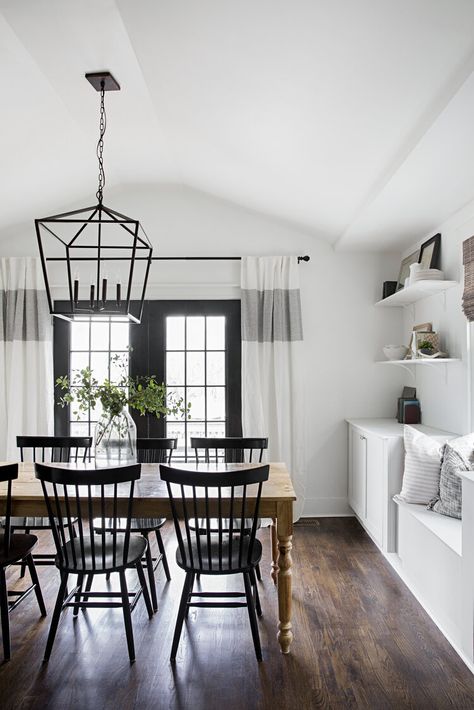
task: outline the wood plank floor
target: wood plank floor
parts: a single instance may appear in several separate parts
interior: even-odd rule
[[[399,709],[474,708],[474,678],[354,519],[348,518],[314,520],[295,526],[294,621],[295,640],[290,656],[281,656],[275,636],[277,618],[276,591],[268,574],[259,586],[264,614],[260,624],[264,663],[256,664],[246,610],[192,610],[183,634],[175,669],[168,661],[183,573],[172,564],[172,582],[166,583],[162,570],[157,575],[160,609],[149,622],[141,599],[133,615],[137,662],[129,666],[121,610],[90,610],[74,623],[70,609],[63,616],[49,665],[41,664],[50,618],[41,621],[33,595],[11,614],[12,660],[0,666],[0,709],[54,709],[155,709],[230,710],[250,709],[369,708],[374,710]],[[41,567],[39,573],[50,614],[58,584],[58,574],[53,568]],[[175,541],[170,523],[164,532],[170,563],[174,558]],[[267,529],[258,533],[266,545],[262,571],[270,568],[270,549]],[[11,568],[9,585],[20,587],[17,568]]]

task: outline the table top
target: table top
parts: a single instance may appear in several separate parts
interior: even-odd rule
[[[43,501],[43,495],[40,481],[35,478],[34,463],[19,463],[19,478],[13,482],[12,498],[14,515],[32,515],[33,511],[42,507]],[[169,501],[166,484],[159,476],[159,464],[141,464],[142,468],[141,478],[136,482],[134,498],[135,502],[144,506],[148,505],[151,509],[154,503]],[[264,482],[262,491],[261,504],[264,508],[280,502],[297,500],[293,487],[290,476],[284,463],[270,463],[270,473],[268,481]],[[180,469],[206,471],[230,471],[242,468],[255,468],[260,464],[187,464],[175,463],[175,467]],[[51,464],[58,467],[77,468],[95,471],[95,464]],[[5,492],[6,484],[0,484],[0,493]],[[251,487],[249,487],[249,498],[252,494]]]

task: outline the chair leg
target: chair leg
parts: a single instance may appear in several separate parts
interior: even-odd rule
[[[257,621],[254,602],[252,592],[251,578],[248,572],[243,573],[249,618],[255,650],[256,657],[258,661],[262,661],[262,654]]]
[[[157,605],[155,609],[151,602],[142,565],[139,559],[136,564],[136,567],[143,595],[149,618],[151,619],[153,617],[153,613],[157,610]]]
[[[88,592],[91,590],[93,579],[93,574],[88,574],[85,587],[84,592]],[[85,611],[87,607],[86,608],[83,604],[82,606],[82,610]],[[83,601],[88,599],[86,597]]]
[[[256,578],[257,576],[258,581],[262,581],[261,570],[260,571],[260,566],[261,565],[257,564],[255,569],[256,573]]]
[[[4,655],[4,660],[6,661],[10,660],[11,654],[9,622],[9,610],[7,590],[5,574],[5,570],[2,566],[0,569],[0,609],[2,632]]]
[[[162,563],[165,574],[167,581],[171,580],[170,572],[165,549],[161,534],[159,529],[155,529],[155,533],[158,546],[160,553],[162,556]]]
[[[254,594],[256,612],[259,617],[263,616],[262,615],[262,611],[259,596],[257,583],[256,578],[256,574],[253,569],[250,573]]]
[[[146,559],[146,565],[148,574],[151,597],[153,609],[156,612],[158,608],[157,594],[156,589],[156,583],[154,573],[154,568],[153,561],[149,539],[147,534],[142,533],[147,541],[147,548],[145,553]]]
[[[26,561],[22,559],[20,573],[20,578],[24,578],[26,569]],[[24,532],[26,533],[24,534],[28,534],[30,533],[30,529],[29,528],[25,528]]]
[[[75,596],[75,604],[73,608],[73,618],[77,618],[79,611],[81,598],[82,590],[84,579],[84,574],[78,574],[77,584],[78,590]]]
[[[35,565],[33,558],[30,553],[25,559],[27,565],[29,570],[32,581],[35,586],[35,592],[39,608],[42,616],[45,617],[47,614],[39,581]]]
[[[46,646],[44,658],[44,662],[48,662],[55,638],[64,602],[65,592],[67,587],[68,573],[63,571],[61,574],[61,582],[56,601]]]
[[[190,586],[188,596],[188,600],[187,598],[188,604],[191,600],[191,595],[193,590],[195,578],[196,578],[196,573],[192,573],[192,577],[190,582]],[[186,618],[188,617],[189,613],[189,606],[187,603],[185,613]]]
[[[124,621],[126,634],[129,657],[131,663],[135,662],[135,653],[131,615],[127,584],[126,581],[125,573],[122,569],[119,573]]]
[[[175,661],[183,624],[185,616],[189,595],[192,588],[192,581],[194,576],[194,572],[187,572],[183,588],[178,612],[178,616],[175,628],[170,659],[172,663]]]

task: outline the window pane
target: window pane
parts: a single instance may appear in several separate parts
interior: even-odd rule
[[[73,321],[71,324],[71,350],[89,350],[89,321]]]
[[[89,436],[89,426],[87,422],[84,423],[80,422],[70,422],[70,436]]]
[[[112,382],[119,384],[122,379],[128,375],[129,369],[129,357],[128,352],[122,352],[120,353],[111,353],[110,358],[110,378]]]
[[[205,385],[204,352],[187,352],[187,385]]]
[[[78,409],[78,404],[76,394],[76,388],[72,388],[72,392],[74,399],[70,406],[70,416],[71,420],[84,421],[88,421],[89,417],[89,412],[87,411],[84,412]]]
[[[186,346],[188,350],[204,350],[204,328],[205,318],[201,316],[195,317],[193,316],[186,319],[187,334]]]
[[[94,377],[100,384],[109,377],[109,352],[91,352],[91,369]]]
[[[189,422],[187,429],[187,433],[188,437],[187,441],[188,451],[188,459],[193,460],[195,455],[194,449],[191,449],[190,441],[191,437],[202,437],[206,436],[205,429],[205,422]]]
[[[89,352],[72,352],[70,358],[70,362],[71,376],[72,380],[77,373],[78,375],[81,370],[89,366]]]
[[[178,445],[177,449],[173,453],[173,459],[175,458],[184,457],[185,451],[184,452],[185,434],[185,427],[184,423],[169,422],[168,420],[166,427],[166,438],[178,438]]]
[[[107,350],[109,347],[109,321],[91,321],[91,350]]]
[[[184,385],[185,381],[184,352],[168,352],[166,355],[166,381],[168,385]]]
[[[225,352],[211,352],[207,354],[207,385],[225,385]]]
[[[166,317],[166,350],[184,350],[184,336],[185,318],[181,316],[179,317]]]
[[[184,387],[169,387],[167,391],[167,403],[169,407],[171,404],[171,398],[174,394],[176,398],[184,398],[185,394],[185,390]],[[184,414],[176,413],[178,414],[173,414],[169,415],[168,420],[170,421],[175,420],[182,421],[186,418]]]
[[[205,387],[188,387],[187,390],[187,399],[191,404],[191,408],[189,414],[193,420],[205,420]]]
[[[225,350],[225,317],[221,316],[216,317],[207,317],[207,340],[206,347],[210,350]]]
[[[207,437],[218,438],[225,437],[226,433],[225,432],[225,422],[207,422]]]
[[[111,340],[110,347],[111,351],[124,350],[128,349],[129,345],[129,324],[121,322],[111,322]]]
[[[225,420],[225,387],[209,387],[207,390],[207,420]]]

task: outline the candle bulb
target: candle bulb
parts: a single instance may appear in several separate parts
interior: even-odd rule
[[[78,303],[79,287],[79,283],[78,279],[74,279],[73,294],[73,300],[75,305],[79,304]]]
[[[121,302],[121,284],[122,283],[118,282],[116,288],[116,297],[117,305],[120,306]]]
[[[94,306],[94,293],[95,291],[94,284],[91,284],[90,289],[90,308],[92,309]]]
[[[107,278],[103,278],[102,283],[102,300],[103,304],[105,304],[107,299]]]

